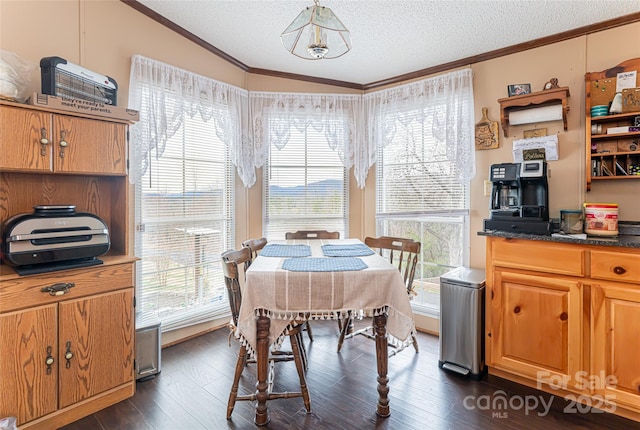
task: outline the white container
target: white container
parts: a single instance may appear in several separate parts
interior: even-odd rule
[[[612,203],[584,203],[585,217],[584,221],[585,225],[585,233],[589,235],[600,236],[618,236],[618,204]]]

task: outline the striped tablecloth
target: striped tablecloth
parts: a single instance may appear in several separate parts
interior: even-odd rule
[[[256,348],[256,323],[258,311],[266,311],[271,320],[269,336],[270,343],[275,342],[292,320],[305,313],[324,318],[337,318],[339,312],[364,310],[369,316],[384,309],[388,312],[387,323],[387,334],[391,342],[405,342],[415,329],[409,298],[400,272],[385,259],[376,253],[370,255],[356,258],[361,259],[368,267],[361,270],[335,271],[289,271],[282,268],[285,258],[266,257],[261,254],[253,263],[247,272],[239,318],[237,336],[247,344],[252,351]],[[277,241],[283,243],[309,244],[313,258],[322,258],[323,254],[321,246],[329,243],[339,245],[363,244],[357,239],[335,240],[312,239],[314,240]]]

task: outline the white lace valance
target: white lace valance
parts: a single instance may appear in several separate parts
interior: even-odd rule
[[[363,139],[362,156],[367,158],[367,169],[376,162],[378,148],[385,147],[391,142],[400,128],[406,127],[411,123],[430,124],[430,136],[446,144],[447,158],[455,162],[458,180],[462,183],[469,181],[475,174],[474,127],[474,107],[471,69],[463,69],[412,83],[366,94],[364,100],[367,127],[366,132],[367,139]]]
[[[435,138],[446,142],[448,158],[455,160],[460,181],[467,181],[475,175],[473,87],[471,69],[465,69],[416,82],[364,95],[251,92],[136,54],[132,59],[129,93],[129,108],[140,111],[140,121],[131,127],[130,150],[130,179],[133,184],[144,175],[152,161],[162,156],[168,138],[174,135],[186,118],[199,114],[204,121],[214,121],[216,135],[230,148],[231,158],[244,185],[250,188],[256,181],[255,169],[264,165],[270,144],[280,149],[287,144],[292,127],[302,131],[308,126],[324,134],[330,147],[337,152],[346,168],[352,168],[358,187],[363,188],[370,168],[376,161],[378,148],[389,145],[398,127],[431,115],[432,133]]]
[[[357,164],[358,150],[362,143],[364,127],[362,119],[362,95],[345,95],[290,93],[250,92],[249,97],[252,135],[255,149],[256,167],[261,167],[266,159],[269,147],[272,145],[281,150],[288,142],[292,128],[302,132],[309,127],[320,133],[323,133],[330,148],[337,151],[344,167],[348,169]],[[363,187],[366,176],[360,177],[354,172],[359,186]]]
[[[174,135],[183,123],[186,117],[193,117],[198,113],[203,121],[214,121],[216,135],[230,148],[232,160],[245,186],[252,186],[255,182],[255,166],[253,151],[247,128],[249,122],[248,111],[248,91],[139,55],[134,55],[132,59],[129,92],[129,108],[140,111],[140,120],[130,128],[130,182],[135,183],[144,175],[153,159],[157,159],[162,156],[167,140]]]

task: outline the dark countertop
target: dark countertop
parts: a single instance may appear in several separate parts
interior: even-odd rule
[[[481,231],[476,234],[483,236],[497,237],[519,239],[554,242],[561,243],[569,243],[589,245],[612,246],[630,248],[640,248],[640,236],[623,234],[613,237],[603,237],[587,236],[587,239],[578,239],[571,237],[563,237],[547,235],[542,235],[521,233],[517,233],[502,231],[493,230],[489,231]]]

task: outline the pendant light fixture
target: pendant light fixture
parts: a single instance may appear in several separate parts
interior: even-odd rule
[[[329,8],[319,5],[319,0],[314,0],[314,5],[304,9],[281,35],[281,40],[285,48],[294,55],[304,59],[314,60],[338,58],[348,52],[351,48],[350,34],[348,30]]]

